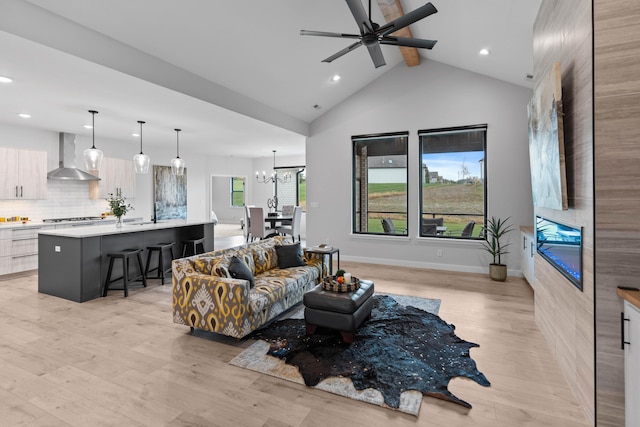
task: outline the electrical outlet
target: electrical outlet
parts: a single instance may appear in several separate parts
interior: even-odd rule
[[[442,257],[443,255],[443,251],[442,249],[438,249],[437,251],[437,255],[438,257]]]
[[[61,252],[61,247],[57,245],[55,246],[54,247],[54,251],[58,253]]]

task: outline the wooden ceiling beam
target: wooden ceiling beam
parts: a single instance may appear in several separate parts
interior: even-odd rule
[[[404,12],[400,0],[376,0],[387,22],[388,23],[404,15]],[[405,47],[399,47],[399,48],[408,67],[416,66],[420,64],[420,57],[417,48]],[[409,26],[407,26],[392,34],[396,36],[412,38],[412,34]]]

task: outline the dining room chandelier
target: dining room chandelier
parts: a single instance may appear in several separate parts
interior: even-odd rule
[[[282,184],[291,182],[292,178],[292,173],[289,171],[284,173],[278,174],[276,168],[276,150],[272,150],[273,152],[273,170],[270,176],[268,178],[265,171],[262,172],[262,178],[257,170],[256,172],[256,179],[258,183],[265,183],[265,184],[278,182]]]
[[[143,121],[137,121],[140,125],[140,131],[139,135],[140,139],[140,153],[133,156],[135,172],[138,173],[148,173],[149,168],[150,160],[149,156],[143,153],[142,148],[142,125],[146,123]]]

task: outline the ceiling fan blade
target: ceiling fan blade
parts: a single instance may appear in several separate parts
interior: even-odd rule
[[[431,3],[426,3],[426,4],[384,25],[375,30],[377,34],[386,35],[397,31],[400,29],[410,25],[438,11]]]
[[[317,36],[330,37],[345,38],[349,38],[358,39],[361,37],[360,35],[329,32],[317,31],[305,30],[301,30],[299,35]]]
[[[343,49],[331,56],[323,60],[322,62],[326,62],[329,63],[337,59],[362,45],[362,41],[359,41]]]
[[[357,24],[360,31],[361,35],[368,33],[373,32],[373,25],[364,8],[362,4],[361,0],[346,0],[346,1]]]
[[[432,49],[438,41],[436,40],[430,40],[420,39],[401,37],[388,36],[384,36],[379,42],[380,44],[400,46],[417,48]]]
[[[374,43],[376,44],[368,45],[367,47],[370,55],[376,69],[377,68],[386,65],[380,46],[378,43]]]

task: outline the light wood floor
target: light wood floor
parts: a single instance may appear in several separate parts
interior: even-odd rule
[[[376,426],[583,426],[587,425],[545,341],[534,322],[532,292],[524,279],[510,278],[504,283],[491,282],[486,276],[342,262],[342,267],[359,277],[372,278],[378,291],[442,299],[440,317],[455,325],[458,337],[481,344],[470,353],[492,384],[487,389],[468,379],[454,379],[450,385],[451,392],[474,405],[472,410],[424,396],[420,416],[416,417],[336,396],[228,365],[229,361],[250,343],[200,332],[190,336],[189,328],[172,323],[171,311],[171,286],[152,281],[147,289],[134,290],[126,300],[120,291],[111,292],[109,296],[80,304],[37,293],[38,276],[34,273],[0,279],[0,425],[59,426]]]

